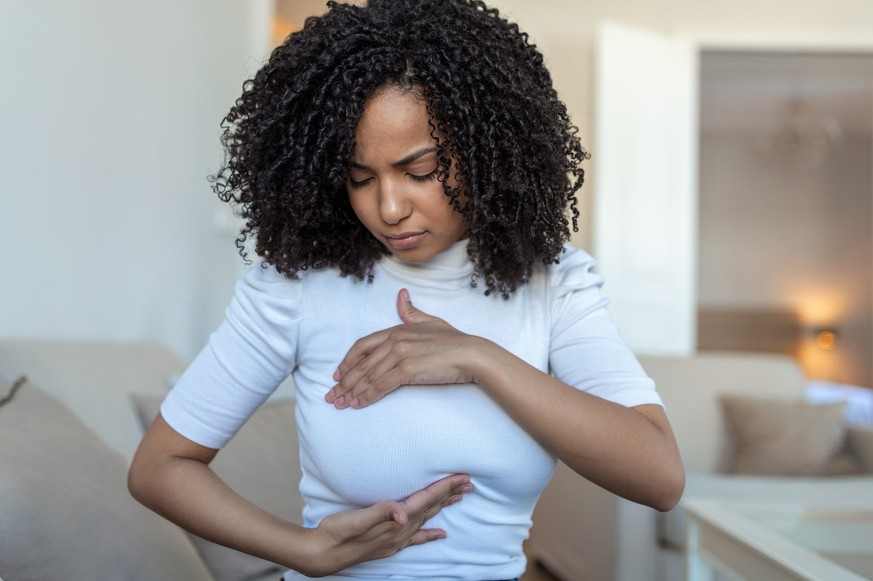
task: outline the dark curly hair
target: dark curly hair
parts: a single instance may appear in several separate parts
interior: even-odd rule
[[[522,31],[479,0],[370,0],[366,7],[329,2],[326,14],[307,19],[304,26],[273,51],[267,63],[244,86],[244,91],[223,121],[222,142],[226,151],[224,166],[211,179],[220,199],[236,203],[246,224],[235,242],[245,258],[245,240],[255,238],[255,252],[289,278],[308,268],[336,267],[344,276],[372,279],[372,266],[387,250],[357,220],[346,195],[347,166],[355,147],[354,132],[369,97],[382,87],[393,86],[419,91],[425,99],[437,148],[438,173],[449,202],[462,214],[469,228],[468,254],[476,267],[472,285],[481,277],[488,293],[496,292],[506,297],[529,280],[534,263],[556,263],[570,232],[569,207],[573,230],[578,230],[576,193],[584,179],[581,163],[588,157],[551,82],[541,54]],[[459,187],[451,188],[446,177],[454,159]]]

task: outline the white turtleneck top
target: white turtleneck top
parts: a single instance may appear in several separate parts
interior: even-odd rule
[[[448,538],[408,548],[391,557],[355,565],[336,576],[343,579],[464,580],[509,579],[522,575],[526,565],[521,543],[527,538],[534,505],[553,472],[556,461],[475,384],[401,387],[367,408],[338,410],[323,400],[333,383],[332,374],[352,344],[360,337],[401,323],[396,310],[396,293],[405,286],[415,307],[443,319],[461,331],[490,339],[543,372],[550,372],[569,385],[626,406],[661,403],[654,386],[620,336],[606,309],[607,301],[600,295],[601,277],[593,272],[594,262],[584,251],[567,247],[558,265],[536,267],[531,281],[506,300],[471,287],[472,268],[463,240],[427,264],[406,265],[387,255],[376,264],[372,283],[357,281],[330,269],[301,271],[299,280],[289,280],[272,268],[254,267],[239,281],[223,322],[162,404],[161,413],[170,426],[190,440],[210,448],[222,448],[289,373],[295,378],[305,526],[315,527],[326,515],[391,499],[400,500],[449,474],[468,473],[475,488],[458,504],[445,508],[426,525],[445,529]],[[305,578],[291,572],[285,579]]]

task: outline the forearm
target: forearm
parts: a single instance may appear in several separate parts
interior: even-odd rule
[[[231,489],[212,471],[205,459],[154,453],[159,448],[150,446],[148,434],[134,460],[129,475],[129,487],[132,494],[141,503],[187,530],[204,538],[303,572],[311,560],[306,557],[308,530],[278,518],[246,500]]]
[[[301,553],[303,529],[269,514],[233,492],[206,466],[194,460],[178,460],[171,465],[154,472],[154,479],[161,479],[161,483],[151,482],[140,482],[131,486],[131,491],[140,502],[161,515],[198,536],[300,571],[306,560]]]
[[[621,496],[660,510],[669,510],[678,501],[684,487],[684,472],[671,430],[659,406],[625,407],[573,388],[533,367],[492,342],[481,339],[470,353],[471,372],[477,384],[485,391],[534,438],[576,472],[595,483]]]
[[[400,290],[397,309],[404,324],[360,338],[345,355],[333,377],[338,383],[326,394],[325,400],[339,409],[367,407],[395,389],[422,384],[451,384],[475,382],[487,393],[529,434],[578,473],[614,493],[661,510],[668,510],[676,504],[684,488],[684,471],[671,429],[660,405],[646,405],[627,408],[576,389],[538,370],[495,343],[478,336],[462,333],[444,321],[420,311],[411,304],[406,290]]]
[[[337,572],[357,563],[390,556],[410,545],[417,545],[445,538],[445,530],[421,526],[441,510],[459,501],[462,495],[473,490],[468,475],[456,474],[445,477],[401,501],[387,500],[366,508],[341,512],[324,517],[316,528],[306,529],[282,520],[264,511],[235,493],[208,466],[217,451],[197,444],[176,433],[159,415],[146,434],[133,460],[129,474],[129,488],[134,497],[148,507],[199,536],[288,567],[310,576],[322,576]]]

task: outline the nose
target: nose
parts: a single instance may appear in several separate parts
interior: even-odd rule
[[[412,213],[412,204],[403,185],[393,180],[383,180],[381,183],[380,202],[380,214],[383,221],[388,224],[395,225],[399,223],[406,218]]]

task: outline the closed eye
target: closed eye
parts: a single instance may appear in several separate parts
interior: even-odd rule
[[[410,178],[414,181],[419,182],[427,182],[431,181],[436,178],[437,174],[437,167],[434,170],[425,175],[408,174]]]
[[[357,181],[349,178],[349,186],[354,189],[363,187],[373,179],[372,177]]]

